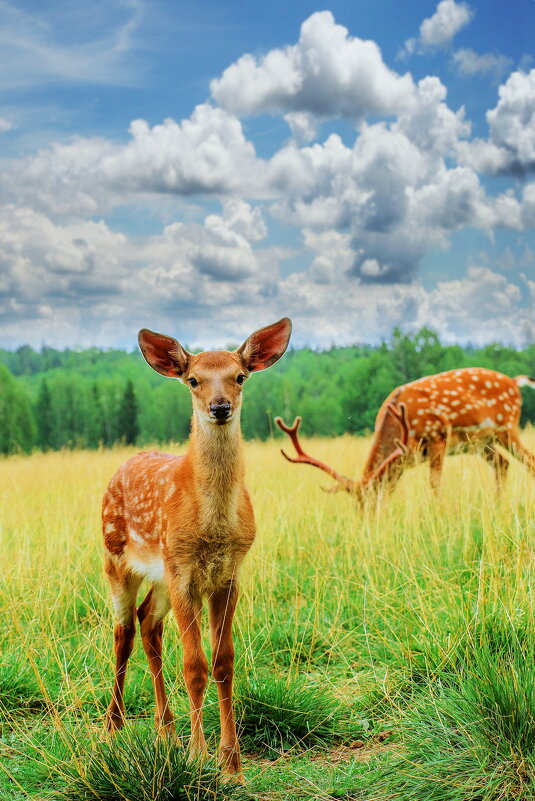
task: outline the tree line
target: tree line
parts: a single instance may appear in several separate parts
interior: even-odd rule
[[[118,442],[141,445],[149,443],[182,442],[188,437],[191,406],[188,389],[176,381],[163,379],[148,367],[139,353],[92,348],[58,350],[45,346],[40,351],[24,346],[14,351],[0,350],[0,453],[29,452],[35,449],[46,450],[109,447]],[[491,368],[512,376],[522,374],[535,375],[535,344],[519,350],[497,344],[479,348],[443,345],[434,331],[425,328],[410,335],[396,328],[389,341],[377,346],[360,345],[332,348],[321,352],[308,349],[290,350],[276,367],[253,376],[245,385],[242,429],[246,439],[265,439],[280,432],[273,426],[273,417],[279,414],[291,421],[296,414],[302,415],[304,434],[332,436],[348,432],[357,434],[373,430],[376,413],[385,397],[397,386],[425,375],[461,367],[476,366]],[[535,391],[526,388],[521,423],[535,422]]]

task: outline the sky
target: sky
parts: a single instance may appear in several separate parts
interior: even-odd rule
[[[424,1],[352,0],[319,5],[301,1],[264,3],[158,0],[0,1],[0,346],[135,347],[138,328],[146,327],[175,336],[187,347],[214,348],[240,342],[253,330],[288,315],[294,322],[293,345],[320,347],[387,340],[396,326],[410,332],[429,325],[447,342],[482,344],[498,341],[520,347],[535,342],[535,0]]]

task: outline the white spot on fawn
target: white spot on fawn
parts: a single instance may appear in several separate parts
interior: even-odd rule
[[[144,544],[145,540],[132,528],[130,528],[129,531],[129,535],[131,539],[139,544]]]
[[[154,582],[161,582],[164,578],[164,565],[162,556],[152,555],[146,559],[143,559],[129,554],[128,559],[129,564],[132,570]]]

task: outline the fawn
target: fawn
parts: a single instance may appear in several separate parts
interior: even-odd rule
[[[102,520],[105,549],[105,568],[110,584],[116,620],[114,634],[115,680],[106,719],[110,732],[124,725],[123,691],[127,664],[134,643],[137,593],[144,577],[153,585],[137,610],[143,646],[149,663],[156,698],[156,729],[167,735],[174,732],[173,716],[168,705],[162,671],[162,641],[163,619],[171,607],[176,618],[183,647],[183,668],[190,706],[191,730],[190,753],[202,757],[207,750],[202,724],[202,706],[209,666],[201,645],[200,621],[204,596],[208,599],[212,647],[212,673],[217,684],[221,724],[220,761],[224,770],[241,778],[241,766],[232,699],[234,660],[232,622],[237,601],[240,566],[255,537],[254,513],[245,484],[240,421],[242,386],[251,373],[265,369],[279,360],[286,350],[291,332],[291,320],[285,318],[255,332],[235,351],[187,352],[176,339],[144,329],[139,332],[139,345],[147,363],[160,374],[179,379],[190,388],[193,410],[191,436],[188,451],[182,456],[153,452],[139,453],[123,464],[113,477],[103,497]]]
[[[492,370],[483,368],[461,368],[421,378],[397,388],[385,399],[377,415],[373,443],[361,478],[358,482],[349,479],[305,453],[298,440],[298,429],[302,418],[296,418],[292,426],[287,426],[280,417],[276,418],[277,425],[290,436],[299,456],[291,458],[282,451],[288,461],[310,464],[328,472],[338,483],[330,491],[346,490],[362,502],[368,491],[384,479],[390,490],[398,481],[405,467],[415,463],[418,456],[429,459],[431,487],[438,492],[444,458],[450,448],[464,449],[474,447],[494,467],[498,491],[502,488],[510,462],[494,446],[499,445],[523,461],[527,468],[535,475],[535,457],[521,443],[519,433],[519,422],[522,399],[519,388],[523,386],[535,387],[535,380],[523,375],[511,378]]]

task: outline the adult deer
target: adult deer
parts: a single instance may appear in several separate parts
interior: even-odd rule
[[[234,653],[232,637],[232,622],[237,600],[240,566],[255,537],[254,513],[244,481],[240,417],[242,385],[251,373],[265,369],[279,360],[286,350],[291,332],[291,320],[285,318],[252,334],[236,351],[188,353],[176,339],[144,329],[139,332],[139,345],[148,364],[161,375],[177,378],[189,386],[193,405],[192,430],[188,452],[182,456],[153,452],[139,453],[122,465],[112,479],[103,498],[102,519],[105,548],[105,569],[109,579],[116,618],[114,634],[115,680],[106,720],[109,731],[123,727],[125,712],[123,693],[127,663],[134,643],[137,596],[143,577],[153,585],[137,610],[143,646],[149,663],[156,699],[155,725],[163,734],[174,732],[173,716],[168,705],[162,671],[162,641],[163,619],[172,606],[180,632],[183,649],[184,676],[190,703],[191,731],[190,752],[201,757],[206,749],[202,723],[202,706],[209,666],[201,645],[200,619],[204,597],[208,598],[212,646],[212,672],[218,688],[221,727],[220,758],[224,771],[242,777],[232,698]]]
[[[431,487],[438,492],[444,458],[448,450],[475,447],[494,468],[498,489],[503,485],[510,462],[495,448],[499,444],[524,462],[528,469],[535,475],[535,457],[521,443],[518,429],[521,406],[520,386],[535,386],[535,380],[525,376],[510,378],[496,371],[480,368],[464,368],[422,378],[397,388],[388,396],[378,412],[372,446],[360,480],[356,481],[349,479],[305,453],[298,440],[299,416],[291,427],[286,425],[280,417],[276,418],[277,425],[289,435],[298,453],[295,459],[282,452],[289,461],[313,465],[329,473],[338,483],[330,491],[346,490],[362,500],[368,491],[384,478],[391,489],[400,477],[405,467],[415,463],[418,456],[430,459]],[[393,414],[395,407],[405,410],[403,414]]]

